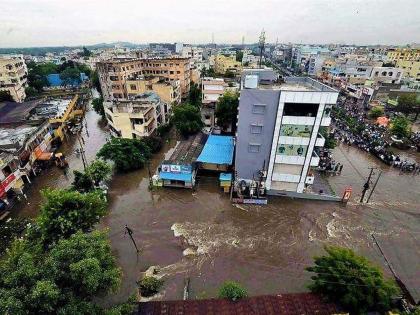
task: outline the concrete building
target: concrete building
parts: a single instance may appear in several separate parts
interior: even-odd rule
[[[190,58],[193,63],[197,62],[201,62],[203,59],[203,48],[197,47],[188,46],[184,46],[182,49],[181,53],[181,57],[186,58]]]
[[[237,61],[236,60],[235,56],[226,56],[222,54],[217,54],[219,55],[214,56],[214,68],[215,72],[220,74],[224,74],[228,71],[235,73],[240,73],[242,69],[242,63]]]
[[[387,57],[388,61],[394,61],[392,62],[403,61],[419,61],[420,59],[420,49],[418,48],[392,48],[394,49],[389,49],[387,53]]]
[[[205,127],[210,128],[215,125],[215,114],[214,116],[217,101],[225,92],[228,85],[222,78],[206,77],[202,79],[202,104],[203,104],[201,109],[202,117]]]
[[[132,139],[136,138],[140,138],[152,135],[159,126],[168,122],[168,120],[171,114],[171,104],[163,102],[157,94],[153,92],[147,92],[133,97],[128,100],[124,100],[104,101],[104,107],[107,121],[112,134],[117,137],[128,138]]]
[[[242,186],[248,186],[252,191],[256,181],[262,182],[260,187],[265,187],[268,194],[298,196],[305,191],[306,186],[313,183],[314,177],[311,171],[311,167],[318,167],[319,158],[314,149],[324,145],[325,140],[319,133],[319,127],[324,126],[329,126],[331,121],[330,114],[332,106],[336,103],[338,95],[337,91],[319,82],[307,77],[299,78],[287,78],[285,83],[279,84],[275,81],[260,82],[258,74],[246,75],[240,95],[235,162],[236,168],[236,184]]]
[[[402,77],[403,71],[401,69],[393,67],[373,67],[369,78],[377,83],[391,83],[396,84],[400,83]]]
[[[415,61],[405,60],[398,60],[396,63],[396,67],[402,69],[403,73],[403,77],[407,79],[411,79],[416,81],[420,81],[420,60]]]
[[[113,60],[101,62],[97,64],[97,68],[104,99],[108,101],[126,99],[128,95],[126,88],[126,81],[133,76],[153,76],[161,78],[168,82],[179,80],[180,84],[181,98],[187,98],[190,87],[190,60],[187,58],[169,58],[157,59],[137,59]]]
[[[0,91],[5,91],[9,93],[12,98],[15,102],[23,102],[26,97],[25,89],[27,86],[27,79],[28,71],[24,60],[23,55],[4,55],[0,57]]]
[[[136,76],[134,75],[127,78],[125,82],[125,88],[127,92],[127,97],[131,99],[139,94],[142,94],[148,91],[153,91],[160,97],[162,101],[174,105],[181,103],[180,80],[169,81],[165,81],[164,79],[157,77],[152,77]]]

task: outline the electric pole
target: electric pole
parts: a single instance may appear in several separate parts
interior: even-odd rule
[[[372,167],[369,175],[367,180],[363,186],[362,197],[361,195],[360,203],[362,203],[364,199],[366,193],[370,186],[370,181],[373,174],[373,172],[374,168]]]
[[[77,137],[80,147],[80,151],[83,165],[84,169],[84,171],[86,171],[87,163],[84,149],[83,148],[82,142],[80,138],[80,135],[77,135]]]
[[[368,203],[375,189],[382,174],[382,171],[380,171],[377,178],[367,199],[366,203]]]
[[[137,253],[139,253],[139,250],[134,239],[132,235],[133,235],[133,232],[127,225],[126,223],[125,228],[125,234],[128,234],[132,241],[136,249]]]

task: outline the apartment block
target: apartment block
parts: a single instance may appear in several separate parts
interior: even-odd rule
[[[402,69],[404,78],[412,79],[418,81],[420,81],[420,60],[415,61],[403,60],[398,60],[396,63],[396,67]]]
[[[313,184],[314,178],[311,169],[318,166],[320,159],[316,152],[316,147],[324,147],[325,139],[319,134],[319,128],[323,126],[327,127],[331,124],[330,112],[338,97],[338,91],[308,77],[289,78],[283,83],[267,80],[261,81],[258,72],[245,76],[240,96],[235,161],[237,177],[235,182],[251,187],[255,181],[260,181],[266,189],[268,194],[277,195],[295,195],[305,192],[307,186]]]
[[[107,121],[112,134],[117,137],[128,138],[132,139],[145,137],[152,135],[159,126],[166,123],[171,114],[171,104],[163,102],[157,94],[153,92],[148,92],[136,95],[135,97],[125,100],[104,101],[104,107]]]
[[[181,98],[187,98],[190,87],[190,60],[187,58],[157,58],[153,59],[134,59],[114,60],[99,62],[97,67],[101,86],[104,98],[107,101],[127,99],[128,95],[126,87],[126,81],[133,77],[144,76],[152,76],[161,78],[168,82],[179,80],[180,86]]]
[[[387,53],[387,57],[388,61],[393,61],[395,62],[400,61],[419,61],[420,59],[420,49],[416,48],[417,49],[407,48],[396,48],[392,49],[389,49]]]
[[[235,73],[237,73],[241,72],[242,68],[242,63],[237,61],[236,60],[235,56],[226,56],[222,54],[217,54],[219,55],[214,56],[214,69],[216,73],[224,74],[228,71]]]
[[[0,57],[0,91],[7,91],[11,96],[14,101],[19,103],[23,102],[26,96],[25,91],[26,86],[27,88],[27,77],[28,71],[24,60],[23,55],[4,55]]]
[[[135,98],[138,94],[142,94],[148,91],[152,91],[156,93],[160,98],[164,102],[175,105],[181,103],[180,80],[167,81],[162,78],[156,77],[151,77],[137,76],[133,75],[128,78],[125,83],[125,88],[127,92],[127,97],[130,99]]]
[[[392,67],[373,67],[370,75],[370,79],[376,81],[374,82],[387,83],[400,83],[402,77],[403,71],[403,70],[398,68]]]
[[[216,104],[218,100],[225,92],[228,84],[221,78],[206,77],[202,79],[202,103],[203,105],[201,110],[202,114],[203,122],[207,128],[215,126],[215,112]]]

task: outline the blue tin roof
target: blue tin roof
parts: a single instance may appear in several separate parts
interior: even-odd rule
[[[48,74],[46,77],[49,84],[52,87],[62,86],[63,85],[63,81],[61,80],[60,75],[61,74]],[[85,73],[81,72],[80,75],[80,82],[78,82],[77,80],[73,80],[75,81],[70,84],[73,86],[77,86],[81,84],[79,83],[88,80],[88,78]]]
[[[209,163],[216,164],[226,164],[231,165],[233,160],[234,143],[233,138],[234,137],[228,136],[210,135],[207,140],[202,151],[197,160],[197,162]]]
[[[181,181],[190,182],[192,181],[192,174],[190,173],[180,173],[164,172],[160,172],[159,174],[159,178],[163,180],[177,180]]]
[[[220,173],[219,180],[222,181],[231,181],[232,179],[232,174],[230,173]]]

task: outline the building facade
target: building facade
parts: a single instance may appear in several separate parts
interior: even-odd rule
[[[227,85],[224,80],[225,79],[219,78],[206,77],[202,79],[202,106],[201,110],[203,122],[207,128],[213,127],[215,124],[215,112],[216,104],[219,98],[225,93]]]
[[[307,78],[288,78],[284,84],[271,83],[262,85],[258,80],[248,80],[240,94],[235,162],[236,168],[236,182],[250,187],[257,181],[266,188],[268,194],[281,195],[291,195],[305,192],[307,186],[313,183],[314,176],[311,171],[311,167],[317,167],[319,163],[319,157],[314,148],[324,146],[325,140],[319,133],[320,126],[329,126],[331,121],[329,116],[333,105],[337,100],[338,95],[337,91],[317,81]]]
[[[237,61],[235,56],[226,56],[222,54],[217,54],[219,55],[214,56],[214,69],[216,73],[224,74],[227,72],[240,73],[242,69],[242,63]]]
[[[154,59],[138,59],[114,60],[101,62],[97,64],[97,68],[104,100],[108,101],[125,99],[129,96],[126,87],[126,81],[135,76],[150,76],[162,78],[167,82],[171,82],[179,80],[180,86],[181,98],[187,98],[190,87],[190,60],[187,58],[158,58]]]
[[[24,60],[23,55],[5,55],[0,57],[0,91],[4,91],[8,92],[14,101],[19,103],[23,102],[26,97],[25,89],[27,86],[27,79],[28,71]]]
[[[142,94],[148,91],[152,91],[156,93],[161,99],[164,102],[175,105],[181,103],[180,80],[169,81],[156,77],[143,77],[145,76],[137,77],[133,76],[128,78],[125,84],[125,88],[127,92],[127,97],[130,99],[135,98],[138,94]]]
[[[389,49],[387,53],[387,57],[388,61],[394,61],[392,62],[403,61],[416,61],[420,60],[420,49],[416,48],[417,49],[405,48],[396,48],[392,49]]]
[[[140,94],[128,100],[123,100],[105,101],[104,106],[106,118],[111,130],[113,136],[132,139],[145,137],[151,135],[155,132],[156,128],[163,124],[167,123],[171,113],[171,104],[163,102],[157,94],[153,92],[145,92],[147,93]]]
[[[402,69],[403,73],[403,77],[408,79],[412,79],[416,81],[420,81],[420,60],[415,61],[407,60],[398,60],[396,63],[396,67]]]

